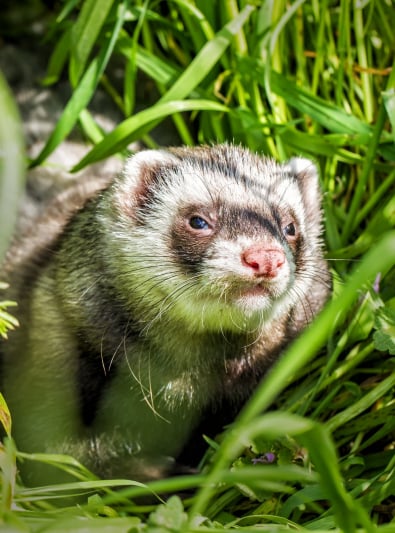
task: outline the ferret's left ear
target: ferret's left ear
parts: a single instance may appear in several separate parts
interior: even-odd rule
[[[300,190],[306,206],[316,206],[320,204],[321,200],[321,192],[319,182],[319,175],[317,167],[311,160],[299,157],[294,157],[287,162],[290,173],[296,178]]]

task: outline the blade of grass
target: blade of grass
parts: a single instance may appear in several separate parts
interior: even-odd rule
[[[43,86],[48,86],[57,82],[61,75],[63,69],[65,65],[70,52],[71,36],[72,32],[72,28],[67,29],[58,41],[53,52],[50,57],[46,75],[42,82]]]
[[[282,60],[281,45],[280,41],[284,27],[304,0],[297,0],[290,6],[285,7],[286,2],[282,1],[271,2],[272,10],[271,16],[272,26],[266,52],[267,54],[266,63],[272,67],[265,69],[263,80],[265,92],[271,108],[274,123],[286,123],[287,119],[287,111],[285,103],[276,93],[271,90],[271,73],[277,71],[282,72]],[[287,156],[285,148],[281,137],[276,136],[277,154],[280,159],[285,159]]]
[[[314,62],[312,79],[311,86],[312,95],[316,95],[319,85],[320,78],[322,75],[324,68],[327,47],[327,43],[325,39],[325,33],[326,15],[328,8],[328,4],[329,0],[322,0],[316,4],[317,10],[315,14],[319,24],[317,34],[316,49],[316,57]]]
[[[373,193],[368,199],[362,208],[360,209],[356,218],[356,224],[359,225],[363,222],[384,197],[386,192],[389,191],[395,182],[395,171],[394,169],[376,189]]]
[[[310,91],[299,86],[286,75],[273,70],[270,73],[270,91],[276,94],[285,100],[288,105],[295,109],[301,114],[307,114],[311,119],[335,134],[341,134],[358,135],[361,143],[368,144],[373,133],[373,128],[362,120],[346,112],[341,108],[337,106],[330,101],[318,96],[314,96]],[[252,75],[261,87],[265,88],[265,72],[267,68],[261,60],[254,58],[244,58],[239,67],[244,70],[247,75]]]
[[[120,498],[135,499],[139,497],[154,494],[168,493],[168,494],[196,488],[203,485],[206,480],[206,476],[201,474],[193,474],[195,475],[173,477],[149,482],[145,485],[133,487],[125,489],[120,489],[119,493],[106,495],[103,499],[104,502],[109,505],[116,503]]]
[[[102,140],[104,136],[102,131],[95,121],[94,119],[87,109],[85,109],[80,112],[79,118],[79,122],[86,136],[94,143],[98,143]]]
[[[62,8],[60,12],[57,16],[55,21],[59,24],[71,13],[76,6],[78,4],[79,0],[68,0]]]
[[[392,132],[392,136],[395,143],[395,87],[388,88],[388,89],[382,93],[384,104],[391,126]]]
[[[337,81],[335,87],[335,98],[336,104],[340,107],[343,103],[343,95],[345,72],[345,65],[347,64],[348,56],[347,58],[349,47],[350,19],[349,14],[350,4],[349,0],[341,0],[340,4],[339,27],[338,47],[337,48],[338,56],[336,73],[337,75]]]
[[[358,526],[363,526],[366,532],[374,533],[375,527],[369,518],[364,508],[346,492],[339,469],[335,447],[328,431],[326,427],[316,424],[312,429],[301,436],[301,440],[309,451],[314,464],[321,476],[322,485],[325,489],[333,506],[336,517],[336,525],[343,531],[349,533],[355,532]]]
[[[1,392],[0,393],[0,423],[6,434],[9,438],[11,436],[12,420],[10,412],[7,404]]]
[[[358,1],[354,1],[353,13],[354,17],[354,30],[356,41],[356,47],[359,65],[365,70],[360,73],[363,93],[363,97],[362,101],[364,109],[364,115],[368,123],[372,123],[373,119],[374,109],[373,105],[372,80],[371,74],[367,72],[368,67],[369,67],[367,55],[367,51],[364,39],[365,35],[365,31],[363,23],[363,10],[361,5]]]
[[[43,487],[34,487],[22,489],[21,494],[25,497],[33,497],[36,495],[42,494],[44,491],[48,494],[57,494],[74,491],[85,490],[98,490],[106,488],[123,487],[133,487],[146,488],[147,485],[136,481],[124,479],[120,479],[102,480],[94,479],[90,481],[80,481],[65,483],[60,483]],[[24,454],[28,458],[28,454]]]
[[[247,40],[244,33],[240,27],[240,30],[236,33],[234,38],[235,46],[236,53],[240,55],[244,55],[248,53],[248,49]],[[239,14],[239,9],[236,0],[226,0],[223,5],[223,9],[226,14],[226,20],[233,20],[237,18]]]
[[[138,66],[142,71],[159,84],[166,86],[167,85],[178,76],[180,71],[177,71],[174,67],[146,49],[139,46],[137,49],[136,59],[138,63]]]
[[[266,439],[275,439],[286,434],[301,442],[308,450],[314,465],[320,476],[319,484],[322,490],[322,495],[331,502],[336,516],[336,524],[344,531],[350,532],[355,531],[358,523],[365,526],[371,532],[373,528],[365,512],[347,492],[344,487],[334,443],[329,431],[323,425],[308,419],[288,413],[276,411],[277,412],[268,413],[250,421],[233,434],[233,455],[236,455],[256,437],[264,435]],[[276,467],[273,467],[273,476],[268,480],[276,480]],[[228,478],[229,474],[221,473],[221,480]],[[262,476],[264,476],[265,468],[262,468]],[[284,471],[288,471],[285,466]],[[278,482],[281,477],[277,477]]]
[[[367,226],[357,239],[349,246],[345,248],[340,248],[330,253],[330,257],[334,259],[339,258],[343,259],[356,257],[366,252],[377,240],[377,236],[382,234],[394,228],[395,224],[395,196],[391,196],[389,201],[386,204],[382,205],[380,210],[377,210]]]
[[[395,371],[361,398],[348,408],[334,416],[327,422],[327,428],[332,431],[345,424],[369,408],[378,400],[383,397],[385,393],[392,389],[395,385]]]
[[[0,512],[0,516],[11,510],[14,494],[17,469],[16,462],[16,450],[14,442],[10,437],[6,437],[0,449],[0,456],[1,486]]]
[[[75,125],[80,113],[86,106],[91,99],[98,82],[104,66],[104,61],[105,52],[100,59],[100,57],[94,59],[85,73],[80,83],[71,97],[54,129],[41,152],[30,164],[31,167],[41,164],[69,134]]]
[[[52,152],[67,136],[73,128],[81,112],[87,105],[91,99],[98,84],[101,76],[110,58],[123,23],[126,12],[126,2],[120,11],[110,38],[102,48],[101,53],[93,60],[73,93],[53,131],[39,155],[32,161],[30,166],[36,166],[43,162]]]
[[[240,30],[255,9],[254,6],[247,4],[237,17],[229,22],[223,29],[218,32],[212,40],[208,41],[204,47],[199,52],[189,66],[160,100],[161,103],[182,99],[188,96],[203,79],[219,60],[233,38]]]
[[[76,86],[85,68],[87,61],[95,43],[104,24],[106,22],[107,16],[115,0],[85,0],[83,4],[77,20],[72,30],[72,39],[71,54],[69,68],[70,79],[73,86]]]
[[[132,114],[135,104],[135,96],[137,69],[137,59],[136,61],[138,40],[144,24],[149,2],[149,0],[146,0],[144,3],[138,19],[136,28],[134,31],[131,41],[131,46],[129,59],[126,66],[124,81],[124,112],[126,116],[130,116]]]
[[[373,137],[368,146],[361,174],[360,174],[355,188],[354,189],[350,207],[349,208],[341,236],[341,241],[343,245],[347,243],[356,224],[357,214],[360,209],[362,200],[367,188],[367,183],[373,170],[373,164],[376,157],[377,150],[382,132],[385,124],[386,116],[384,104],[382,103],[380,107],[379,112],[374,129]]]
[[[285,76],[277,72],[272,71],[270,75],[271,90],[283,98],[292,107],[296,109],[301,113],[305,113],[328,130],[334,133],[340,133],[365,135],[364,142],[367,143],[372,133],[371,127],[356,117],[347,113],[341,108],[322,98],[314,96],[308,91],[298,86],[292,82]]]
[[[361,206],[362,199],[366,190],[368,180],[370,175],[373,170],[373,165],[377,150],[384,127],[387,116],[386,115],[385,100],[382,98],[373,131],[373,135],[368,147],[361,174],[359,177],[347,215],[343,231],[341,236],[343,246],[347,243],[353,230],[356,228],[356,223],[358,212]],[[391,76],[388,81],[387,87],[387,91],[395,89],[395,63],[394,63]]]
[[[279,41],[282,33],[285,27],[305,0],[297,0],[290,6],[285,6],[286,2],[282,1],[272,2],[273,7],[272,18],[273,26],[269,42],[267,62],[272,65],[272,68],[265,68],[264,85],[272,110],[275,122],[285,123],[287,119],[287,115],[286,108],[283,102],[278,100],[271,89],[271,76],[272,72],[281,72],[283,69],[283,59],[282,48]]]
[[[203,12],[198,9],[197,6],[184,0],[174,0],[174,3],[178,4],[181,13],[189,30],[188,32],[191,36],[194,42],[194,49],[197,50],[202,48],[207,41],[211,40],[215,37],[215,33],[212,28],[212,27],[206,18]],[[198,25],[200,32],[195,31]]]
[[[0,71],[0,109],[1,113],[0,128],[0,226],[1,230],[0,237],[0,263],[10,242],[17,216],[17,210],[18,202],[24,186],[25,165],[24,154],[24,146],[20,121],[17,109],[8,86]]]
[[[278,133],[287,145],[293,147],[297,153],[303,153],[318,156],[336,157],[340,160],[352,164],[361,163],[362,157],[357,153],[348,149],[342,148],[342,146],[349,146],[355,144],[357,146],[364,143],[365,136],[345,134],[323,134],[319,135],[312,134],[308,134],[308,143],[306,133],[301,132],[294,128],[281,126],[277,128],[274,125],[274,129],[278,129]]]
[[[157,104],[150,109],[144,111],[122,123],[98,145],[91,150],[73,169],[74,172],[95,161],[99,160],[124,148],[134,139],[147,132],[149,128],[142,129],[144,125],[156,124],[158,120],[174,112],[195,109],[209,109],[213,111],[227,111],[227,107],[208,101],[196,106],[197,102],[185,106],[182,102],[173,102],[169,107],[168,112],[161,104],[169,103],[173,100],[181,100],[188,96],[213,67],[229,44],[235,33],[239,31],[254,9],[253,6],[246,5],[238,17],[229,23],[217,34],[213,40],[208,42],[195,58],[190,65],[167,92],[160,99]]]
[[[99,160],[103,159],[126,148],[130,142],[137,139],[149,130],[152,126],[152,124],[157,122],[173,113],[196,110],[207,110],[223,112],[227,112],[228,108],[221,104],[206,100],[183,100],[178,101],[159,103],[127,119],[120,124],[86,155],[77,165],[73,167],[72,171],[75,172],[87,165]]]

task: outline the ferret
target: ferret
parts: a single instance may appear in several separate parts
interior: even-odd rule
[[[236,414],[278,356],[321,309],[330,291],[330,275],[323,255],[321,197],[316,166],[308,159],[294,158],[282,164],[234,145],[142,151],[129,158],[121,175],[75,185],[55,200],[22,240],[12,246],[2,270],[12,288],[10,296],[18,301],[19,328],[2,344],[3,392],[12,413],[16,443],[21,451],[69,453],[102,478],[127,477],[144,481],[169,474],[177,465],[195,461],[196,437],[204,444],[205,420],[210,431],[221,432],[224,413]],[[22,471],[25,483],[34,484],[58,478],[59,474],[42,465]]]

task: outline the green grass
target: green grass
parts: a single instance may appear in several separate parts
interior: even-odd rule
[[[76,125],[95,143],[76,169],[125,150],[133,140],[142,139],[149,146],[157,146],[151,131],[164,120],[171,120],[182,144],[231,140],[282,160],[297,153],[316,159],[322,173],[328,256],[334,276],[334,297],[315,323],[294,343],[263,383],[231,428],[210,446],[200,475],[161,480],[144,486],[125,479],[111,482],[97,480],[71,458],[24,455],[7,439],[0,458],[3,474],[0,531],[17,531],[206,532],[237,528],[242,532],[294,530],[395,532],[395,404],[394,400],[395,310],[395,136],[394,4],[390,0],[355,3],[348,0],[262,1],[176,1],[171,2],[67,1],[55,15],[47,39],[54,45],[45,83],[55,85],[61,73],[67,73],[74,92],[41,154],[30,165],[39,166]],[[53,462],[75,474],[75,484],[27,489],[15,482],[15,460]],[[125,118],[111,133],[105,134],[93,123],[87,107],[99,84],[109,93]],[[144,110],[136,111],[136,89],[143,72],[155,89],[158,100]],[[12,222],[15,204],[3,195],[20,179],[2,173],[0,209]],[[62,496],[82,493],[81,505],[62,507]],[[113,75],[114,60],[125,69],[122,88]],[[142,505],[136,497],[155,493],[153,503]],[[0,246],[5,247],[8,232],[2,230]],[[160,496],[183,493],[182,499],[175,495],[164,503]],[[1,101],[3,118],[10,107]]]
[[[20,121],[15,103],[7,83],[0,71],[0,108],[2,117],[0,123],[0,199],[1,203],[0,216],[0,226],[1,230],[0,247],[0,261],[5,253],[11,237],[17,216],[16,210],[19,197],[23,189],[25,168],[24,154],[22,132]]]

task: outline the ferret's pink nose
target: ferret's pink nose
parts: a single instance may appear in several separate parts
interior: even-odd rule
[[[243,252],[241,256],[243,264],[253,270],[255,275],[259,276],[272,278],[276,277],[281,267],[285,262],[285,253],[280,249],[275,248],[267,249],[263,245],[257,244],[251,246],[245,250]]]

